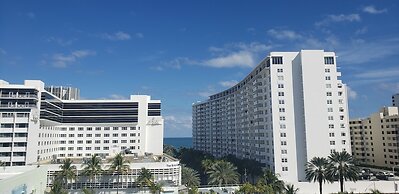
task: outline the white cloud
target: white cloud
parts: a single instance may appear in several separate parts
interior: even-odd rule
[[[352,43],[348,43],[348,44],[341,48],[336,49],[339,57],[339,61],[344,64],[361,64],[390,56],[397,54],[399,51],[399,39],[389,39],[385,40],[376,40],[368,42],[366,41],[356,41]]]
[[[191,136],[192,128],[192,118],[190,114],[186,114],[182,115],[177,114],[175,115],[165,115],[163,116],[164,120],[165,130],[165,136],[174,137],[186,137]]]
[[[377,70],[373,70],[365,72],[355,75],[355,77],[362,78],[368,78],[366,79],[375,78],[383,78],[394,77],[398,77],[399,75],[399,68],[395,68],[397,69],[389,69]]]
[[[370,5],[365,7],[364,6],[363,11],[370,14],[379,14],[384,13],[388,11],[387,9],[380,9],[380,10],[376,8],[372,5]]]
[[[258,61],[259,55],[264,55],[264,52],[273,48],[269,45],[262,44],[257,42],[252,42],[248,44],[240,42],[238,43],[234,43],[228,44],[221,48],[217,47],[210,47],[209,49],[213,54],[218,56],[208,59],[197,62],[199,64],[206,66],[218,68],[224,68],[239,67],[244,68],[251,67],[255,66],[257,61]]]
[[[144,38],[144,37],[143,33],[137,33],[135,34],[137,38]]]
[[[331,14],[333,15],[328,15],[325,19],[319,22],[316,22],[316,26],[321,26],[326,25],[333,22],[357,22],[361,21],[361,18],[359,14],[347,14],[349,15],[341,14],[337,15]]]
[[[353,89],[348,86],[347,87],[347,91],[349,100],[350,99],[356,99],[358,94],[357,93],[357,92],[353,90]]]
[[[120,40],[120,41],[125,40],[130,40],[131,38],[131,36],[127,33],[120,31],[113,34],[111,34],[105,33],[100,36],[105,39],[117,41]]]
[[[362,27],[364,28],[361,28],[355,31],[355,34],[358,35],[365,34],[368,30],[368,28],[366,27]]]
[[[399,93],[399,84],[398,82],[396,83],[383,83],[379,84],[379,88],[390,92],[393,93]]]
[[[217,57],[201,62],[203,65],[218,68],[240,67],[253,67],[255,63],[253,55],[250,52],[246,51],[241,51],[237,52],[231,53],[225,56],[221,56]]]
[[[124,100],[128,99],[128,98],[122,95],[116,94],[111,94],[108,99],[117,100]]]
[[[72,53],[66,55],[64,54],[54,54],[52,58],[53,62],[53,66],[59,68],[64,68],[68,66],[70,64],[77,61],[77,59],[82,58],[89,56],[95,55],[96,53],[95,51],[87,50],[78,50],[71,52]]]
[[[239,82],[235,80],[231,80],[229,81],[223,81],[219,82],[220,85],[224,87],[232,87],[238,83]]]
[[[76,42],[76,39],[73,39],[65,40],[61,38],[52,37],[48,37],[50,38],[47,38],[47,42],[54,42],[60,45],[61,46],[67,46],[71,45],[75,40]]]
[[[281,30],[271,29],[267,31],[268,34],[273,37],[277,39],[289,39],[291,40],[300,39],[302,36],[294,31],[288,30]]]

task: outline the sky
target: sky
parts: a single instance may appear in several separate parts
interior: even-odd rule
[[[79,88],[83,99],[127,99],[132,94],[145,94],[162,101],[162,113],[165,120],[165,137],[191,137],[191,120],[192,103],[205,100],[210,95],[230,87],[245,77],[270,51],[299,51],[303,49],[319,49],[336,52],[338,56],[337,63],[342,73],[343,82],[349,86],[349,100],[350,118],[365,117],[385,106],[391,105],[391,95],[399,92],[399,2],[394,0],[379,1],[359,0],[316,1],[213,1],[209,0],[197,1],[96,1],[92,0],[78,1],[18,1],[5,0],[0,2],[0,78],[14,84],[21,84],[28,79],[40,79],[48,85],[70,86]]]

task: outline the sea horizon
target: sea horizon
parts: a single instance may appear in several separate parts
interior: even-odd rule
[[[164,140],[164,144],[166,145],[170,145],[178,149],[182,147],[187,148],[192,148],[192,137],[165,137]]]

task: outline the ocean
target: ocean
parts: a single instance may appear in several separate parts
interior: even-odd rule
[[[192,148],[192,138],[190,137],[185,137],[181,138],[164,138],[164,144],[171,145],[176,148],[184,147],[187,148]]]

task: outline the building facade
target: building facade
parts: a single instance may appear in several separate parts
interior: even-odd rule
[[[10,84],[6,81],[0,80],[0,160],[5,162],[6,166],[20,166],[42,162],[59,160],[66,157],[75,158],[89,157],[94,154],[106,158],[122,151],[140,156],[148,154],[163,155],[163,119],[161,115],[161,100],[152,100],[150,96],[138,95],[132,95],[129,100],[70,100],[64,100],[60,96],[52,94],[50,89],[46,90],[43,82],[36,80],[25,80],[24,84]]]
[[[392,106],[397,107],[399,107],[399,92],[398,94],[394,94],[392,97]]]
[[[392,167],[399,164],[399,122],[398,107],[384,107],[378,112],[371,115],[370,117],[362,119],[354,119],[350,121],[351,144],[352,148],[352,155],[363,164],[373,165],[383,167]]]
[[[258,64],[251,73],[236,85],[224,91],[210,96],[208,100],[193,104],[193,145],[195,149],[207,152],[219,157],[231,154],[241,158],[255,159],[279,174],[283,180],[292,182],[299,181],[305,181],[305,163],[316,156],[325,157],[334,151],[346,151],[350,152],[347,97],[346,86],[340,79],[341,73],[337,71],[335,52],[325,52],[321,50],[303,50],[299,52],[273,52]]]

